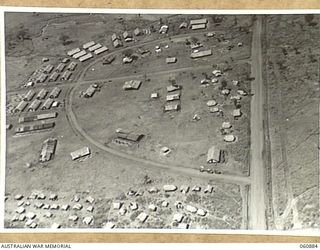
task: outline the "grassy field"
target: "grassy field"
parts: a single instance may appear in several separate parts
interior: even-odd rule
[[[308,17],[300,16],[271,16],[267,18],[267,26],[268,42],[267,54],[268,58],[267,62],[269,101],[269,110],[271,145],[273,201],[275,216],[276,228],[303,228],[316,227],[319,223],[319,200],[315,198],[319,193],[318,170],[318,139],[319,129],[318,125],[319,109],[318,104],[319,82],[319,74],[318,70],[319,58],[315,55],[319,54],[319,49],[316,45],[319,37],[319,17],[315,15],[313,21],[308,21]]]

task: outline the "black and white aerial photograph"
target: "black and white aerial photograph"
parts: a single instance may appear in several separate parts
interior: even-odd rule
[[[5,106],[6,126],[2,132],[6,134],[4,217],[4,229],[48,229],[119,230],[156,229],[162,232],[193,230],[204,232],[210,230],[259,230],[289,232],[300,231],[316,231],[320,230],[319,205],[319,125],[320,14],[207,14],[197,10],[194,14],[169,13],[117,13],[33,12],[6,11],[4,15],[5,75]]]

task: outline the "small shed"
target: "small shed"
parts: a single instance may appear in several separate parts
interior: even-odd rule
[[[222,75],[222,71],[220,70],[214,70],[213,69],[212,74],[217,77]]]
[[[119,215],[123,216],[127,213],[127,209],[124,207],[123,207],[118,211]]]
[[[198,209],[196,207],[189,205],[187,205],[186,208],[187,211],[192,213],[196,213]]]
[[[209,185],[208,184],[204,191],[204,193],[212,193],[213,191],[213,186]]]
[[[178,223],[182,222],[183,218],[184,220],[184,215],[180,213],[177,213],[173,215],[173,221],[178,222]]]
[[[83,49],[88,49],[88,48],[93,46],[94,44],[95,46],[95,42],[93,41],[89,41],[91,42],[88,42],[84,44],[83,45]]]
[[[42,74],[39,75],[36,80],[36,83],[44,83],[48,76],[48,75],[42,73]]]
[[[120,39],[117,39],[113,41],[113,46],[116,48],[124,46],[123,45]]]
[[[190,20],[190,25],[207,24],[207,22],[208,22],[206,18],[201,18],[203,19],[196,19]]]
[[[137,27],[134,31],[134,35],[137,36],[141,35],[142,33],[140,29],[138,28]]]
[[[100,48],[95,50],[94,53],[94,54],[98,55],[108,50],[109,49],[105,46],[103,46]]]
[[[169,64],[176,63],[177,62],[177,58],[175,57],[170,57],[166,58],[166,63]]]
[[[53,82],[57,81],[58,77],[59,79],[60,74],[56,72],[54,72],[49,78],[49,82]]]
[[[67,54],[68,56],[72,56],[79,52],[80,52],[80,48],[76,48],[74,49],[73,49],[67,52]]]
[[[72,71],[74,71],[77,65],[77,63],[75,62],[69,62],[71,63],[67,66],[67,70]]]
[[[203,44],[199,43],[193,43],[195,44],[191,44],[190,47],[192,50],[199,49],[197,48],[203,47]]]
[[[35,99],[30,105],[28,109],[30,111],[36,111],[39,107],[41,105],[41,101],[37,99]]]
[[[206,215],[208,213],[206,211],[202,209],[198,209],[197,214],[197,215],[202,216],[202,217]]]
[[[169,26],[167,25],[162,25],[159,30],[160,35],[161,34],[164,34],[168,32]]]
[[[174,104],[166,104],[164,108],[164,112],[175,111],[181,110],[180,109],[180,104],[176,103]]]
[[[80,57],[79,60],[81,62],[87,61],[89,59],[93,57],[94,56],[90,53],[86,54],[85,55]]]
[[[81,204],[77,203],[74,205],[73,204],[73,208],[72,206],[73,210],[77,210],[78,211],[82,209],[83,207]]]
[[[189,224],[187,223],[179,223],[177,228],[180,229],[188,229],[189,228]]]
[[[65,69],[66,65],[67,64],[61,63],[60,62],[55,70],[58,74],[59,73],[63,71]]]
[[[154,204],[150,204],[148,207],[149,210],[153,212],[154,212],[158,209],[157,208]]]
[[[57,117],[58,112],[57,114],[57,112],[54,112],[50,113],[46,113],[37,115],[37,120],[42,120],[49,119]]]
[[[73,55],[73,58],[77,59],[85,55],[86,53],[86,51],[84,50],[81,51]]]
[[[124,39],[131,38],[132,38],[132,34],[130,32],[126,31],[123,32],[123,37]]]
[[[236,86],[240,83],[239,82],[238,80],[232,80],[232,84]]]
[[[21,101],[16,107],[14,110],[15,113],[24,111],[28,104],[26,101]]]
[[[60,61],[63,63],[67,63],[71,60],[68,58],[64,58]]]
[[[225,129],[230,129],[232,126],[230,122],[223,122],[222,124],[222,128]]]
[[[182,89],[181,88],[181,86],[179,85],[170,85],[166,87],[167,91],[168,92],[172,92],[178,90]]]
[[[72,72],[68,70],[66,71],[62,74],[61,79],[62,81],[66,81],[69,80],[72,74]]]
[[[242,114],[240,109],[236,109],[234,110],[233,111],[233,117],[236,118],[240,117]]]
[[[221,150],[217,148],[214,146],[213,146],[209,148],[207,156],[207,163],[218,163],[220,162],[221,154]]]
[[[99,43],[97,44],[96,44],[88,48],[89,51],[91,52],[96,50],[102,47],[103,46]]]
[[[83,221],[84,224],[89,225],[93,222],[93,217],[92,216],[88,216],[84,218]]]
[[[141,213],[137,216],[137,219],[142,223],[143,223],[147,220],[148,216],[149,215],[144,212],[143,212]]]
[[[212,55],[212,52],[210,48],[209,50],[207,50],[196,52],[191,53],[190,57],[194,59],[203,57]]]
[[[115,227],[115,223],[109,221],[109,222],[106,223],[103,228],[106,229],[113,229]]]
[[[165,185],[163,186],[163,190],[166,192],[172,192],[177,190],[177,186],[170,184]]]
[[[32,90],[30,90],[24,95],[23,100],[26,101],[31,101],[35,94],[36,93]]]
[[[170,94],[166,96],[166,100],[167,102],[171,101],[180,100],[180,93],[176,93],[174,94]]]
[[[188,26],[187,22],[182,22],[179,26],[180,29],[183,29],[188,27]]]
[[[225,135],[224,137],[224,141],[229,142],[234,142],[236,139],[237,138],[233,135]]]
[[[156,91],[155,93],[151,93],[151,99],[155,99],[159,98],[159,95]]]
[[[167,201],[163,201],[161,204],[162,207],[168,207],[169,203]]]
[[[57,229],[61,228],[61,225],[58,223],[54,223],[51,225],[51,229]]]
[[[138,208],[138,206],[136,202],[131,202],[129,206],[129,208],[133,211],[137,210]]]
[[[230,94],[230,90],[228,89],[222,89],[221,92],[221,94],[225,95],[229,95]]]
[[[76,215],[70,215],[68,218],[68,220],[73,221],[74,221],[74,222],[78,220],[79,217]]]
[[[240,95],[245,96],[248,94],[243,90],[239,89],[238,91],[237,89],[237,93]]]
[[[91,85],[90,85],[85,92],[84,95],[85,98],[89,98],[93,96],[96,91],[96,88]]]
[[[111,37],[112,42],[113,42],[118,39],[120,39],[118,35],[115,33],[113,33]]]
[[[130,90],[134,89],[135,90],[139,89],[140,85],[141,85],[142,81],[138,80],[129,80],[131,81],[126,81],[123,86],[123,89],[126,90]]]
[[[207,100],[207,105],[208,107],[212,107],[218,104],[217,103],[215,100],[209,100],[208,102]]]
[[[82,148],[81,148],[75,151],[70,153],[72,160],[76,160],[86,156],[89,156],[91,153],[90,149],[88,147],[84,147]]]
[[[122,205],[122,203],[120,202],[114,202],[113,205],[113,209],[117,210],[121,209]]]
[[[192,25],[191,28],[192,30],[205,29],[206,28],[206,24],[194,24],[196,25]]]
[[[52,72],[53,68],[54,67],[50,64],[49,64],[44,68],[43,73],[44,73],[48,74]]]
[[[50,98],[48,98],[41,107],[42,110],[45,110],[50,109],[54,101]]]
[[[190,188],[190,187],[186,185],[182,185],[180,188],[180,192],[184,194],[188,193]]]
[[[58,97],[61,92],[61,89],[57,87],[56,87],[50,92],[49,97],[49,98],[53,99]]]

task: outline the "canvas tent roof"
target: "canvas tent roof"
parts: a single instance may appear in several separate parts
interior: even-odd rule
[[[70,153],[72,160],[75,160],[85,156],[87,156],[91,154],[90,149],[88,147],[84,147],[82,148],[81,148],[77,150]]]

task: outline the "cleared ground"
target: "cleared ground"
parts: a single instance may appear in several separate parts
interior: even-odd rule
[[[93,216],[94,221],[89,227],[101,227],[107,220],[118,221],[116,228],[145,227],[152,228],[156,227],[175,228],[177,224],[172,224],[172,217],[175,210],[174,201],[181,200],[184,205],[191,204],[208,212],[203,218],[185,212],[185,222],[189,223],[191,228],[220,229],[232,229],[247,228],[247,193],[248,187],[243,184],[224,183],[223,174],[235,175],[249,184],[248,175],[250,96],[243,97],[241,101],[242,117],[234,122],[231,113],[235,105],[230,99],[230,95],[235,95],[238,87],[250,93],[250,68],[247,61],[250,55],[250,34],[251,17],[245,16],[238,17],[227,16],[218,21],[215,16],[207,17],[209,21],[208,28],[198,40],[213,51],[211,58],[192,61],[189,57],[191,51],[184,42],[163,42],[161,46],[170,45],[157,56],[153,50],[159,39],[164,39],[184,33],[192,40],[195,32],[188,29],[181,31],[176,24],[181,23],[181,16],[162,16],[163,21],[171,24],[168,35],[161,35],[157,32],[139,37],[134,43],[125,44],[128,48],[118,52],[111,45],[110,35],[115,31],[120,35],[125,29],[134,30],[135,26],[159,29],[159,16],[143,15],[139,16],[71,15],[39,15],[30,13],[21,15],[17,20],[6,14],[7,30],[7,86],[10,91],[21,85],[35,70],[46,65],[40,61],[47,56],[55,66],[68,49],[80,46],[85,42],[92,40],[108,45],[111,53],[117,53],[116,61],[105,67],[97,57],[77,67],[74,81],[61,85],[63,89],[59,100],[65,103],[70,88],[76,88],[72,108],[81,127],[97,141],[126,153],[164,163],[181,165],[197,169],[193,175],[181,175],[161,169],[157,169],[109,154],[92,145],[76,131],[72,129],[63,106],[57,110],[56,126],[50,131],[19,137],[13,137],[14,131],[18,125],[18,118],[27,114],[9,115],[7,119],[14,126],[7,134],[6,194],[8,198],[6,204],[6,227],[24,227],[24,222],[10,222],[18,205],[13,196],[22,193],[26,212],[36,212],[38,227],[50,227],[53,222],[60,223],[62,227],[86,227],[81,220],[86,216]],[[158,210],[145,225],[135,225],[136,213],[130,213],[120,218],[116,211],[110,211],[111,201],[120,200],[127,206],[131,198],[126,195],[129,189],[141,189],[145,193],[136,199],[141,211],[146,211],[150,202],[158,203],[164,199],[169,199],[169,209]],[[199,173],[198,167],[205,164],[208,147],[217,143],[226,153],[226,162],[216,168],[222,172],[221,181],[214,181],[205,173]],[[181,112],[164,114],[163,109],[169,77],[176,77],[176,82],[183,87],[181,91]],[[140,132],[145,136],[139,145],[131,148],[117,148],[110,142],[115,130],[119,127]],[[154,186],[161,189],[164,184],[185,185],[199,185],[201,189],[200,193],[189,192],[186,196],[177,191],[168,197],[163,191],[156,194],[148,194],[148,188]],[[38,162],[42,142],[51,136],[59,139],[54,159],[44,165]],[[126,49],[141,44],[151,51],[151,55],[137,60],[128,65],[122,65],[121,61]],[[146,72],[147,76],[141,75],[143,83],[139,91],[122,91],[123,81],[115,78],[139,74]],[[100,91],[91,99],[79,98],[79,93],[90,85],[83,80],[94,80],[105,82]],[[227,145],[223,140],[220,130],[222,121],[231,121],[233,133],[237,136],[237,142]],[[89,144],[92,151],[91,157],[82,162],[72,161],[69,153]],[[224,73],[219,82],[206,87],[201,87],[200,82],[206,75],[211,78],[213,69],[221,69]],[[58,210],[49,210],[54,214],[51,219],[44,219],[45,209],[34,209],[37,202],[60,205]],[[215,99],[225,115],[220,117],[210,113],[206,103],[209,99]],[[21,95],[27,91],[25,89],[8,95],[7,102],[8,106],[16,105]],[[72,198],[76,194],[80,196],[80,202],[83,206],[82,210],[77,212],[72,210]],[[33,191],[46,194],[45,200],[26,200]],[[167,157],[160,157],[159,152],[161,146],[169,146],[173,152]],[[89,195],[95,198],[93,213],[86,211],[89,204],[84,199]],[[174,52],[179,62],[173,65],[167,65],[164,60]],[[232,93],[226,98],[220,94],[223,80]],[[68,221],[68,216],[75,213],[80,217],[76,224]],[[207,184],[213,185],[215,191],[211,194],[203,194]],[[150,94],[155,91],[159,92],[160,96],[158,100],[150,101]],[[204,37],[206,31],[217,31],[215,38]],[[52,192],[58,194],[58,200],[53,202],[47,199]],[[67,211],[60,210],[63,204],[69,204],[71,208]],[[202,118],[198,121],[192,121],[193,114],[198,114]],[[15,67],[21,56],[24,61],[23,66]],[[237,87],[232,84],[231,80],[239,80],[241,84]],[[242,47],[236,46],[239,41],[244,42]],[[150,179],[152,184],[146,184],[145,179]],[[184,20],[189,20],[191,16],[183,16]],[[227,28],[230,32],[224,33]],[[43,86],[49,89],[53,87]]]
[[[274,227],[278,229],[296,229],[315,228],[319,227],[319,166],[318,149],[319,127],[319,56],[319,48],[318,44],[319,36],[319,15],[301,15],[295,16],[287,15],[267,17],[267,76],[270,144],[271,146],[272,188],[274,216]]]
[[[122,147],[117,146],[119,150],[124,150],[129,153],[134,154],[144,158],[187,166],[196,167],[206,164],[206,154],[210,145],[217,145],[226,151],[226,164],[218,164],[218,168],[225,173],[244,174],[248,171],[245,154],[245,149],[240,150],[243,154],[242,159],[238,153],[235,160],[232,154],[240,142],[243,146],[250,136],[241,130],[243,122],[248,120],[246,112],[240,119],[235,120],[232,115],[234,104],[220,93],[219,84],[203,87],[200,83],[204,72],[209,75],[211,70],[199,70],[190,72],[182,72],[178,74],[169,74],[177,80],[177,84],[182,85],[181,96],[181,111],[168,113],[163,112],[167,92],[166,87],[170,85],[167,75],[154,77],[150,76],[147,81],[143,82],[139,90],[125,91],[122,88],[124,81],[115,81],[103,85],[102,89],[91,98],[80,98],[79,94],[75,96],[74,111],[81,126],[95,139],[111,147],[115,147],[112,142],[117,128],[146,135],[138,147]],[[228,144],[224,142],[220,130],[223,121],[230,121],[233,126],[234,135],[239,138],[237,142]],[[206,102],[213,99],[217,101],[219,106],[224,112],[224,116],[219,116],[210,112]],[[242,76],[249,70],[245,64],[234,67],[233,74],[238,71]],[[168,147],[174,151],[167,157],[160,156],[160,149],[164,146]],[[159,93],[160,98],[152,101],[149,96],[154,92]],[[229,83],[228,87],[233,88],[230,95],[235,95],[238,88]],[[248,105],[250,97],[243,97],[243,105]],[[192,118],[196,113],[201,119],[195,122]],[[244,106],[244,110],[248,110],[248,106]],[[82,87],[79,92],[86,89]],[[88,120],[93,121],[88,124]]]

